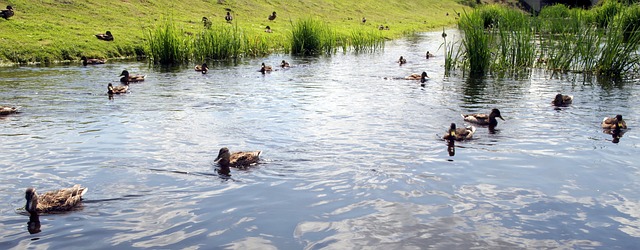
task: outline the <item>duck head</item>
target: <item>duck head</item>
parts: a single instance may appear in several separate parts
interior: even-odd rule
[[[450,136],[451,139],[454,139],[456,135],[456,125],[455,123],[451,123],[450,128],[448,132]]]
[[[226,147],[224,147],[219,150],[219,154],[218,155],[214,161],[219,163],[222,166],[228,166],[230,162],[230,159],[231,155],[228,148]]]
[[[206,74],[208,71],[208,65],[205,63],[204,62],[201,66],[202,71],[201,69],[202,74]]]
[[[25,195],[26,202],[25,209],[26,211],[33,215],[38,213],[37,212],[38,198],[35,188],[26,188]]]
[[[110,82],[108,85],[108,94],[110,94],[110,95],[114,93],[113,90],[113,86]]]
[[[503,120],[504,122],[504,118],[500,116],[502,115],[501,114],[499,110],[494,108],[491,112],[489,116],[494,118],[494,120],[496,116],[497,117]]]
[[[623,127],[623,120],[622,115],[616,115],[616,129],[621,129],[619,128]]]
[[[555,97],[553,102],[555,103],[553,104],[559,105],[563,104],[564,100],[563,99],[563,95],[561,94],[557,94]]]
[[[111,36],[112,36],[112,33],[110,31],[106,31],[106,35]]]

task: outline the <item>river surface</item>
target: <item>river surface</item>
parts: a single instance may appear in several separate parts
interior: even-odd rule
[[[462,76],[444,77],[440,32],[387,42],[383,52],[312,57],[281,55],[242,60],[236,64],[210,63],[210,73],[203,75],[188,67],[169,69],[154,68],[143,62],[112,62],[96,66],[67,65],[0,68],[0,105],[19,105],[21,113],[0,117],[0,249],[120,249],[141,248],[164,249],[492,249],[557,248],[636,249],[640,244],[640,176],[639,152],[640,80],[612,82],[535,70],[525,79],[472,79]],[[33,186],[41,192],[81,184],[89,188],[81,207],[73,212],[39,216],[40,232],[31,235],[23,208],[25,188]],[[498,107],[504,118],[494,132],[479,126],[473,140],[456,143],[451,157],[446,142],[440,139],[452,122],[462,126],[461,113],[486,113]],[[259,164],[246,170],[232,169],[231,178],[216,176],[214,160],[221,146],[234,150],[263,150]],[[106,84],[117,83],[122,70],[148,75],[145,83],[131,84],[129,93],[108,98]],[[604,117],[622,114],[630,127],[617,143],[598,126]],[[557,92],[575,96],[573,105],[555,110],[550,103]],[[277,66],[285,58],[293,67],[261,75],[258,71],[261,62]],[[415,81],[393,79],[424,71],[432,78],[423,88]],[[396,62],[401,55],[409,61],[400,67]],[[437,56],[424,59],[427,49]],[[448,31],[450,40],[457,36],[454,31]]]

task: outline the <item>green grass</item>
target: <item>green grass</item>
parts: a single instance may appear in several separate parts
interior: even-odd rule
[[[459,4],[456,0],[413,0],[399,1],[365,0],[358,1],[314,0],[293,1],[281,0],[260,1],[238,0],[224,0],[224,5],[215,0],[182,1],[162,0],[137,0],[95,1],[73,0],[14,0],[6,2],[14,7],[15,15],[8,20],[0,19],[0,64],[69,61],[78,61],[81,56],[104,58],[130,57],[143,55],[148,52],[149,35],[165,24],[165,19],[171,19],[176,31],[195,39],[203,30],[202,16],[207,16],[216,25],[236,25],[242,31],[245,55],[262,55],[271,51],[290,47],[288,37],[291,33],[291,23],[310,16],[323,21],[339,36],[348,37],[354,32],[376,32],[379,25],[389,26],[390,30],[381,31],[382,36],[386,39],[398,38],[407,33],[434,30],[453,25],[456,21],[454,11],[461,12],[470,8]],[[93,36],[108,30],[114,34],[115,40],[111,42],[100,41]],[[233,24],[224,22],[225,8],[230,8],[234,17]],[[279,16],[273,21],[267,20],[267,16],[275,10]],[[274,32],[266,34],[263,28],[269,24]],[[361,24],[361,18],[366,17],[368,22]]]

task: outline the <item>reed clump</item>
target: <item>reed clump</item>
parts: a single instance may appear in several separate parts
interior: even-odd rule
[[[338,43],[336,33],[329,27],[319,20],[311,18],[303,18],[292,24],[291,45],[291,51],[293,54],[306,55],[316,55],[322,53],[330,54],[336,51]]]
[[[193,58],[197,61],[228,59],[238,58],[243,55],[246,38],[242,31],[235,24],[234,26],[228,25],[215,25],[203,30],[196,36],[192,43],[193,53]]]
[[[348,43],[349,47],[356,53],[367,52],[373,52],[378,51],[384,48],[384,44],[385,40],[384,37],[379,30],[375,30],[367,29],[360,28],[352,31],[345,45]],[[346,50],[346,46],[343,46],[343,50]]]
[[[153,62],[157,64],[161,64],[165,65],[170,64],[177,64],[187,62],[190,57],[190,42],[189,38],[184,36],[184,32],[180,30],[169,20],[164,20],[166,21],[154,30],[150,30],[148,34],[148,54]]]
[[[462,56],[457,57],[461,62],[446,62],[446,72],[458,64],[463,66],[463,70],[467,70],[472,74],[484,74],[493,73],[502,75],[506,72],[515,72],[537,66],[545,67],[551,70],[593,73],[603,76],[618,77],[630,72],[636,71],[640,68],[638,50],[640,42],[640,5],[625,7],[618,3],[607,3],[591,10],[570,9],[560,4],[544,8],[538,17],[530,17],[524,13],[502,7],[480,8],[469,14],[465,14],[457,23],[464,34],[461,48]],[[451,53],[446,59],[455,59]],[[604,24],[606,29],[601,28]]]

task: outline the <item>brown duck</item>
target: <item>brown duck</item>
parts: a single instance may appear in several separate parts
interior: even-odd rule
[[[573,96],[567,95],[557,94],[554,99],[551,103],[555,106],[565,106],[571,104],[573,99]]]
[[[118,94],[122,94],[127,92],[129,86],[127,85],[113,86],[110,82],[108,85],[108,93],[109,95]]]
[[[26,204],[24,209],[32,215],[40,213],[63,212],[72,210],[82,201],[82,196],[86,193],[88,189],[79,185],[75,185],[70,188],[66,188],[54,191],[50,191],[40,195],[37,194],[35,188],[27,188],[25,192]]]
[[[17,108],[15,107],[4,106],[0,106],[0,115],[7,115],[12,114],[17,112]]]
[[[104,34],[96,34],[95,36],[100,40],[109,41],[113,41],[114,39],[114,38],[110,31],[106,31],[106,33]]]
[[[120,76],[122,76],[120,80],[120,81],[124,83],[137,82],[144,81],[146,76],[147,75],[130,75],[130,74],[127,70],[123,70]]]
[[[197,65],[194,67],[195,71],[198,71],[202,73],[202,74],[206,74],[208,71],[208,65],[205,63],[204,63],[200,65]]]
[[[83,66],[86,66],[90,64],[92,65],[99,64],[103,64],[107,61],[105,59],[87,58],[86,56],[82,56],[81,59]]]
[[[603,129],[627,129],[627,126],[625,121],[623,120],[622,115],[617,115],[614,117],[605,117],[602,122],[601,125]]]
[[[222,168],[231,167],[241,168],[249,166],[258,162],[261,151],[252,151],[238,152],[230,153],[229,148],[224,147],[219,150],[219,153],[215,161],[219,163]]]
[[[443,137],[443,139],[448,140],[455,140],[459,141],[471,139],[476,130],[477,129],[473,126],[469,126],[465,128],[456,128],[456,124],[455,123],[451,123],[450,127],[446,134]]]
[[[495,127],[498,123],[496,117],[500,118],[500,119],[504,120],[505,119],[501,117],[500,111],[497,109],[492,109],[491,113],[487,115],[488,114],[462,114],[463,119],[468,122],[473,123],[480,125],[487,125],[491,127]]]

